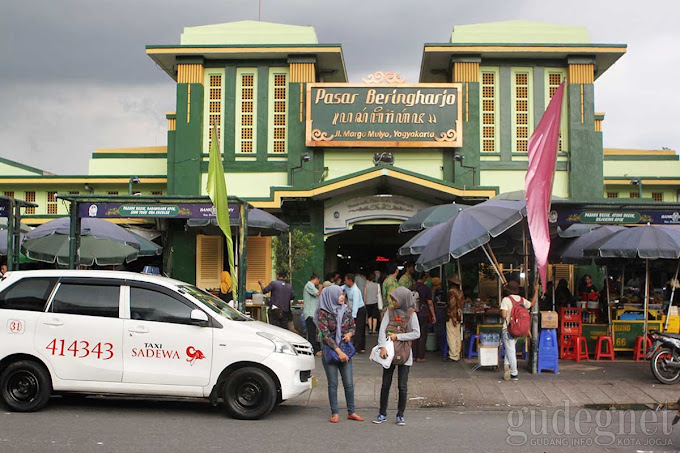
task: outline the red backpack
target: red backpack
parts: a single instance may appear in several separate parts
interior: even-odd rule
[[[508,333],[515,338],[520,337],[524,337],[529,334],[531,326],[531,315],[524,305],[522,298],[518,301],[515,300],[513,296],[509,296],[513,306],[511,311],[507,329]]]

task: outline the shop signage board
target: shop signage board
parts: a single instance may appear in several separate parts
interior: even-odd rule
[[[551,221],[562,226],[575,223],[594,224],[657,224],[680,225],[680,211],[648,210],[627,211],[619,210],[567,210],[560,212],[556,211],[552,211],[550,217]]]
[[[195,204],[181,203],[80,203],[78,215],[82,218],[150,218],[209,219],[216,218],[216,211],[214,206],[210,203],[199,203]],[[239,204],[229,204],[230,222],[238,222],[240,218]]]
[[[306,145],[312,147],[462,147],[462,83],[434,84],[350,84],[308,83],[306,95]]]
[[[612,322],[613,330],[614,351],[633,351],[634,349],[636,338],[639,336],[644,336],[644,321],[642,320],[636,321],[616,320]],[[662,331],[663,326],[661,321],[648,321],[648,331],[656,330],[657,331]]]

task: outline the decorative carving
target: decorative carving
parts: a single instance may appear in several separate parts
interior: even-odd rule
[[[317,129],[313,129],[311,135],[312,140],[315,141],[332,141],[333,139],[333,135],[329,136],[326,132],[322,132],[321,130]]]
[[[402,84],[406,82],[406,79],[401,77],[399,74],[389,71],[384,72],[382,71],[378,71],[372,74],[371,74],[366,77],[362,78],[364,83],[368,83],[381,84],[379,83],[391,84],[393,83]]]
[[[450,129],[446,131],[441,133],[439,137],[434,137],[434,140],[438,142],[450,142],[455,141],[457,137],[457,133],[455,129]]]

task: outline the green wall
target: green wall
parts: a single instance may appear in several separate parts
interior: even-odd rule
[[[175,136],[174,163],[173,184],[172,182],[173,195],[200,195],[202,135],[203,113],[203,100],[204,92],[203,85],[199,83],[188,84],[184,83],[177,83],[177,90],[176,129]],[[190,117],[187,117],[188,105],[190,105]],[[191,93],[189,101],[189,86]]]

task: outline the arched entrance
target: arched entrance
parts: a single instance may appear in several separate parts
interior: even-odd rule
[[[398,248],[411,238],[413,234],[398,233],[399,222],[384,220],[385,223],[354,225],[352,229],[335,234],[327,238],[325,244],[325,270],[330,271],[337,271],[343,274],[350,272],[355,272],[362,268],[366,271],[379,270],[384,272],[387,262],[396,258]]]

